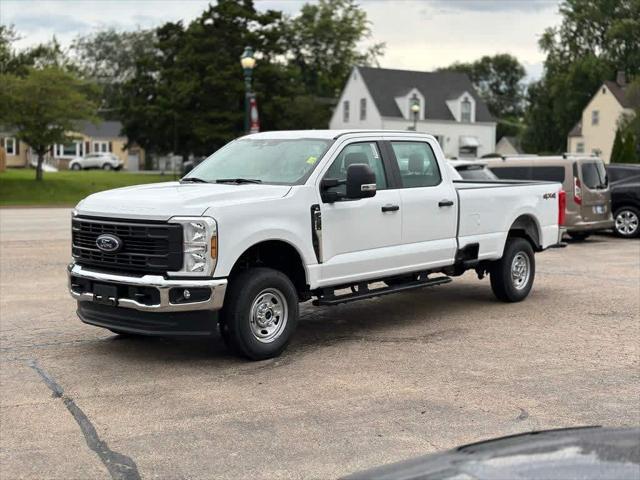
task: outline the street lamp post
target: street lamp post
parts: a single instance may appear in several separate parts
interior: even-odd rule
[[[245,84],[245,112],[244,129],[247,134],[250,130],[250,102],[252,95],[251,89],[252,75],[253,68],[255,67],[256,61],[252,47],[247,46],[240,58],[240,62],[243,69]]]
[[[417,132],[417,125],[418,115],[420,111],[420,103],[419,99],[415,93],[414,94],[411,99],[411,104],[410,109],[413,115],[413,117],[414,121],[412,130]]]

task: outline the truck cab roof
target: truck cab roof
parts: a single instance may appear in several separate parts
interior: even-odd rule
[[[364,129],[354,129],[332,130],[289,130],[262,132],[247,135],[241,138],[260,139],[282,139],[311,138],[334,139],[345,136],[358,135],[364,135],[368,136],[375,135],[379,136],[390,135],[396,136],[401,135],[412,137],[420,136],[427,138],[433,138],[433,136],[426,133],[403,130],[386,130]]]

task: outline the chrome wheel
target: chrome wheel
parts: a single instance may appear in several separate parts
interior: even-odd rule
[[[516,290],[522,290],[528,283],[531,270],[529,257],[523,252],[518,252],[513,258],[511,266],[511,277],[513,285]]]
[[[270,343],[277,339],[283,332],[287,323],[288,313],[287,303],[283,294],[278,290],[274,288],[268,288],[259,293],[253,302],[250,313],[250,324],[252,333],[259,342],[266,343]]]
[[[616,231],[620,234],[624,236],[631,236],[635,234],[638,229],[640,221],[637,215],[633,211],[627,210],[621,210],[616,216],[615,221],[615,225]]]

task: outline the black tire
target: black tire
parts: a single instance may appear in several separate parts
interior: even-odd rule
[[[638,208],[631,206],[625,206],[617,209],[614,214],[614,233],[621,238],[637,238],[640,234],[640,226],[639,222],[640,218],[640,211]]]
[[[103,170],[108,171],[113,170],[113,166],[109,163],[104,163],[102,167]]]
[[[587,239],[590,235],[590,233],[576,232],[570,232],[569,235],[573,241],[583,241]]]
[[[504,302],[517,302],[521,301],[527,297],[532,287],[535,276],[535,261],[533,248],[529,242],[523,238],[513,237],[507,239],[503,255],[501,259],[493,263],[490,269],[490,281],[493,293],[500,300]],[[517,279],[512,276],[512,270],[514,267],[514,261],[518,256],[521,261],[527,263],[528,274],[525,279],[521,278]],[[522,256],[526,256],[525,260]]]
[[[76,163],[71,166],[71,170],[77,171],[81,170],[81,168],[80,164]]]
[[[220,313],[219,330],[226,345],[235,353],[253,360],[261,360],[276,357],[282,353],[288,344],[297,326],[299,311],[297,291],[289,278],[281,272],[270,268],[254,268],[239,274],[231,279],[225,298],[224,306]],[[256,319],[251,320],[255,304],[257,313],[263,306],[264,320],[271,321],[262,331]],[[268,337],[269,329],[275,329],[273,338]],[[266,335],[261,341],[257,335]],[[278,307],[281,313],[277,315]]]

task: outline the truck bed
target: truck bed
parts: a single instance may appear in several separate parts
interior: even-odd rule
[[[454,180],[454,185],[458,198],[458,241],[459,249],[474,243],[479,244],[478,259],[496,259],[501,257],[509,229],[520,216],[528,216],[535,222],[539,234],[540,248],[546,248],[558,242],[558,193],[562,187],[559,183],[551,182],[501,180],[497,181],[482,181]]]

